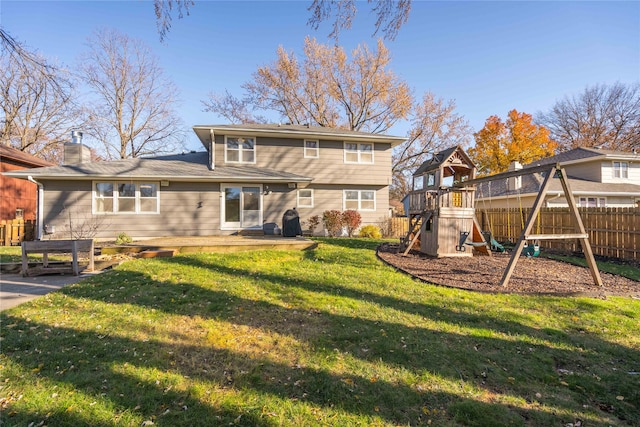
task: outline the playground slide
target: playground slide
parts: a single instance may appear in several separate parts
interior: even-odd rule
[[[490,245],[492,249],[493,250],[499,252],[504,252],[505,250],[504,246],[503,246],[498,242],[495,239],[491,238]]]

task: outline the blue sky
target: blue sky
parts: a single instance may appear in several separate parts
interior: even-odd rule
[[[418,98],[427,90],[442,98],[455,100],[458,114],[465,116],[476,132],[490,115],[504,117],[513,108],[532,114],[550,109],[557,99],[581,93],[588,85],[617,82],[630,83],[640,81],[640,1],[588,1],[414,1],[409,20],[395,40],[385,42],[392,55],[391,69],[407,81]],[[301,56],[304,37],[308,35],[326,43],[330,28],[328,22],[316,32],[307,25],[309,1],[196,1],[189,16],[175,20],[165,44],[159,42],[152,1],[2,1],[0,5],[0,23],[12,35],[43,54],[69,66],[74,65],[88,38],[96,28],[109,27],[145,41],[159,58],[163,68],[179,87],[181,94],[180,113],[186,126],[225,123],[220,117],[202,111],[201,102],[210,91],[221,92],[227,89],[236,96],[242,96],[241,86],[259,66],[274,61],[279,44]],[[374,19],[364,1],[352,29],[340,35],[340,44],[350,51],[361,42],[375,48],[376,37],[372,36]],[[187,149],[202,149],[194,134],[189,132]],[[392,128],[392,134],[404,136],[409,128],[405,122]]]

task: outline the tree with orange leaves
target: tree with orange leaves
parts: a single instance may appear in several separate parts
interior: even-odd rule
[[[253,74],[253,79],[242,86],[246,92],[244,99],[235,99],[227,93],[226,98],[211,92],[208,100],[202,101],[206,111],[214,112],[233,122],[260,122],[260,117],[245,114],[251,110],[275,111],[284,119],[293,124],[311,124],[320,126],[378,133],[386,132],[399,120],[407,118],[412,107],[413,100],[409,86],[388,68],[391,60],[388,50],[380,39],[377,44],[377,49],[372,50],[363,44],[354,49],[350,59],[342,47],[322,44],[307,36],[304,46],[304,58],[299,61],[293,53],[286,51],[282,46],[277,49],[277,58],[273,63],[259,67]]]
[[[483,128],[474,134],[475,142],[475,147],[469,150],[469,154],[475,163],[481,175],[489,175],[506,171],[511,161],[518,161],[523,165],[554,154],[558,144],[550,139],[550,132],[547,128],[534,124],[532,116],[526,113],[520,113],[514,109],[509,112],[505,123],[497,116],[492,116],[487,119]]]

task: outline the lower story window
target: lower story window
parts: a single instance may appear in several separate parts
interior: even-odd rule
[[[311,189],[301,189],[299,190],[298,191],[298,197],[297,206],[300,207],[306,208],[310,208],[314,206],[313,195],[313,190]]]
[[[141,182],[96,182],[94,184],[93,199],[94,213],[129,213],[133,214],[154,213],[159,213],[159,187],[158,183]]]
[[[580,197],[579,199],[579,203],[580,207],[606,207],[606,198],[588,197]]]
[[[375,194],[376,194],[374,190],[344,190],[344,200],[343,202],[345,210],[374,211],[376,210],[375,201]]]

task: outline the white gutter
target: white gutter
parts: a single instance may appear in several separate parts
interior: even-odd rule
[[[36,240],[41,240],[42,236],[43,207],[44,201],[44,189],[43,184],[37,181],[30,175],[27,178],[27,180],[37,185],[38,186],[37,195],[36,218]]]

